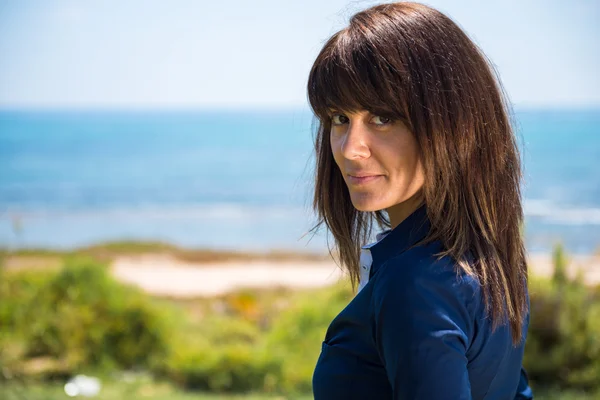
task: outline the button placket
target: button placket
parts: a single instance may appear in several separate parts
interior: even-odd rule
[[[369,279],[370,270],[372,262],[372,258],[370,250],[363,248],[361,250],[360,261],[359,266],[360,264],[360,280],[358,290],[360,292],[364,286],[368,283]]]

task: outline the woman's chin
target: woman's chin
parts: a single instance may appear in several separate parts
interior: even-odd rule
[[[352,203],[356,210],[364,212],[372,212],[379,211],[385,209],[385,207],[381,206],[381,205],[374,202],[358,201],[354,201],[353,199]]]

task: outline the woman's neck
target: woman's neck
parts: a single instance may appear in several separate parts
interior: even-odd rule
[[[390,221],[392,230],[396,227],[422,205],[424,201],[422,194],[422,190],[418,190],[414,195],[405,201],[388,208],[387,211]]]

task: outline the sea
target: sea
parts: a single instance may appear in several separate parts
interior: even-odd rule
[[[314,120],[307,106],[295,109],[261,110],[8,110],[0,111],[0,247],[11,249],[28,248],[71,249],[109,241],[126,240],[168,242],[182,247],[245,251],[326,251],[330,239],[324,230],[310,231],[316,221],[311,209]],[[559,242],[571,253],[588,254],[600,250],[600,109],[516,109],[516,129],[524,164],[523,192],[526,218],[525,229],[527,249],[531,252],[546,252]]]

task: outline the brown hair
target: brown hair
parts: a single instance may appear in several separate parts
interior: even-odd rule
[[[307,85],[309,102],[319,122],[315,137],[316,171],[313,206],[319,218],[315,229],[325,224],[333,236],[340,263],[348,270],[354,288],[358,280],[360,247],[371,235],[374,222],[381,228],[391,226],[384,212],[359,212],[353,206],[344,180],[334,161],[330,145],[330,107],[345,112],[368,110],[374,114],[403,121],[415,136],[420,149],[425,175],[423,194],[432,228],[421,244],[440,240],[445,250],[437,256],[452,256],[462,270],[478,279],[482,288],[486,309],[495,329],[501,324],[510,323],[514,345],[521,341],[524,319],[527,313],[527,265],[521,229],[523,214],[521,199],[521,161],[510,118],[508,101],[496,72],[484,54],[452,20],[437,10],[418,3],[400,2],[371,7],[352,16],[348,27],[334,34],[325,44],[311,69]],[[474,262],[467,262],[467,252],[474,256]]]

